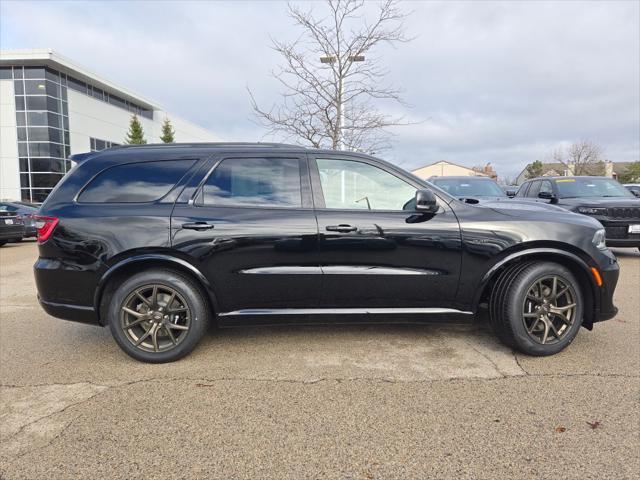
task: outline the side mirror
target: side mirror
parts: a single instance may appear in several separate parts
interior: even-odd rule
[[[550,192],[539,192],[538,194],[538,198],[550,200],[551,202],[552,203],[557,200],[557,199],[556,195]]]
[[[516,190],[506,190],[506,195],[510,198],[512,198],[516,196]]]
[[[635,189],[633,190],[630,191],[637,197],[640,197],[640,191]]]
[[[436,213],[439,208],[435,194],[431,190],[426,189],[422,190],[417,190],[415,196],[415,210],[424,213]]]

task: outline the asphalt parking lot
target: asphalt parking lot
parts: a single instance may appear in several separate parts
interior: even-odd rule
[[[348,326],[259,328],[211,331],[192,355],[175,364],[151,365],[135,362],[119,350],[107,330],[58,320],[46,315],[37,304],[31,267],[37,254],[35,242],[25,242],[0,248],[0,475],[1,479],[112,478],[327,478],[354,479],[425,478],[595,478],[636,478],[640,470],[640,255],[629,249],[615,250],[621,265],[621,277],[615,299],[621,313],[613,320],[597,325],[591,333],[583,329],[569,349],[553,357],[535,358],[517,355],[494,340],[485,326]]]

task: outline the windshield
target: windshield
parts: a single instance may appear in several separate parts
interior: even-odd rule
[[[458,197],[468,197],[483,196],[502,197],[506,196],[505,192],[494,182],[490,180],[470,177],[469,179],[456,179],[436,178],[431,181],[433,183],[451,195]]]
[[[634,195],[615,180],[611,179],[594,177],[592,178],[575,178],[557,179],[555,182],[558,188],[560,198],[595,197],[634,197]]]

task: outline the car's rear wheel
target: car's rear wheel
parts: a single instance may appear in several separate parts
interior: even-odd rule
[[[571,271],[561,265],[550,262],[525,262],[508,267],[502,274],[494,286],[490,301],[490,316],[492,326],[501,340],[508,345],[526,354],[541,356],[555,354],[567,347],[573,340],[580,328],[583,318],[583,298],[580,285]]]
[[[109,307],[108,319],[111,332],[118,345],[128,354],[138,360],[154,363],[162,363],[178,360],[193,350],[205,332],[209,316],[206,300],[202,289],[189,278],[171,270],[150,270],[132,276],[115,289]]]

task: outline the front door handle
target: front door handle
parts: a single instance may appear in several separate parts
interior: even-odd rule
[[[187,229],[199,231],[209,230],[214,228],[214,224],[202,221],[198,221],[200,222],[195,222],[183,223],[182,226],[183,229]]]
[[[341,224],[339,225],[334,225],[326,226],[326,230],[328,231],[344,233],[353,232],[357,231],[357,227],[355,226],[345,224]]]

